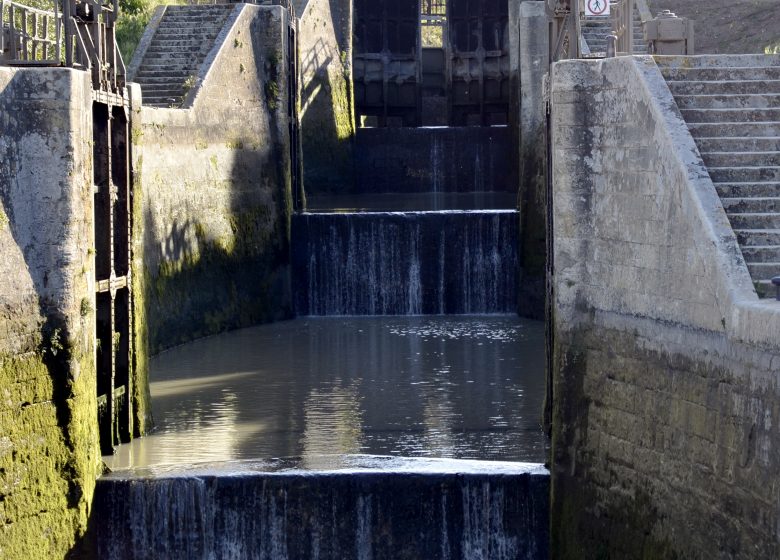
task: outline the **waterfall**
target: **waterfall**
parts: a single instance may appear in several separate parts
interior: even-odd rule
[[[549,474],[543,469],[520,464],[513,472],[502,471],[501,465],[492,472],[480,466],[472,472],[455,466],[448,471],[386,472],[369,468],[345,471],[229,472],[235,465],[205,473],[170,472],[159,475],[118,473],[98,480],[94,504],[97,557],[106,560],[184,560],[241,559],[266,560],[418,560],[423,559],[506,560],[547,558],[548,539],[548,508]]]
[[[462,211],[442,212],[302,214],[293,217],[293,271],[296,312],[300,315],[387,315],[512,313],[516,308],[516,281],[518,273],[517,242],[517,214],[513,211]]]

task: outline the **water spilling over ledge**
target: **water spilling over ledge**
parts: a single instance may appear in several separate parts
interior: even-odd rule
[[[358,213],[312,213],[293,216],[293,273],[296,312],[302,315],[385,315],[474,314],[511,313],[517,310],[518,258],[517,254],[519,217],[514,210]]]
[[[98,482],[95,499],[99,558],[110,560],[159,558],[195,560],[217,558],[272,560],[301,559],[419,560],[464,558],[497,560],[546,558],[548,554],[548,504],[549,476],[546,469],[534,464],[359,456],[322,457],[329,469],[313,472],[292,461],[248,461],[136,470],[108,475]]]

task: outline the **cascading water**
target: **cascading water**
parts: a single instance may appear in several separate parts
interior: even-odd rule
[[[242,463],[185,470],[174,473],[125,472],[100,479],[93,510],[100,519],[98,557],[104,560],[210,560],[214,559],[299,560],[424,560],[443,559],[493,560],[546,559],[549,479],[544,468],[527,464],[498,463],[488,472],[481,463],[357,457],[333,470],[315,473],[265,464]]]
[[[518,266],[517,251],[517,214],[513,210],[387,213],[323,213],[298,215],[293,218],[293,276],[295,284],[295,310],[300,315],[404,315],[427,314],[482,314],[513,313],[516,308]]]
[[[510,170],[507,128],[360,130],[355,175],[365,178],[356,195],[321,196],[310,212],[292,216],[291,250],[294,311],[305,318],[200,341],[200,352],[179,348],[168,353],[175,370],[151,394],[162,401],[159,432],[129,448],[130,466],[158,465],[115,472],[98,480],[94,503],[96,550],[100,559],[405,560],[532,560],[548,558],[549,472],[540,464],[495,461],[544,460],[546,441],[535,419],[541,402],[543,344],[532,326],[511,317],[415,317],[421,315],[513,315],[517,308],[519,222]],[[207,370],[202,384],[192,377],[201,365]],[[416,456],[410,459],[378,455]]]

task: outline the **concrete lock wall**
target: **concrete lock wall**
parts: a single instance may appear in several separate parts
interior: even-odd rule
[[[547,207],[546,197],[547,189],[546,169],[547,165],[546,110],[543,81],[549,67],[548,25],[544,2],[534,1],[510,3],[510,27],[513,41],[518,43],[512,49],[512,75],[519,77],[513,91],[516,96],[516,103],[510,112],[517,115],[515,129],[517,134],[519,190],[518,197],[521,220],[521,237],[520,241],[521,273],[518,306],[520,315],[540,319],[544,316],[547,245],[546,239]]]
[[[775,481],[780,468],[780,390],[778,386],[780,305],[758,300],[729,222],[700,156],[664,80],[651,57],[566,62],[554,65],[552,88],[555,347],[553,377],[553,549],[556,558],[606,557],[631,558],[768,558],[780,555],[780,489]]]
[[[88,73],[64,69],[24,69],[0,68],[0,295],[0,558],[62,558],[86,528],[94,484],[101,469],[97,425],[97,397],[94,358],[95,309],[92,166],[91,80]]]
[[[287,12],[280,7],[238,6],[227,22],[182,109],[137,107],[138,88],[134,88],[136,120],[133,131],[135,167],[135,222],[133,231],[137,322],[147,332],[138,332],[139,339],[147,338],[151,352],[214,333],[286,317],[291,313],[289,275],[289,232],[292,207],[287,72]]]
[[[298,31],[300,76],[300,115],[305,189],[310,193],[344,192],[352,182],[352,144],[355,131],[353,90],[352,85],[352,0],[309,0],[298,4],[296,12],[299,18]]]

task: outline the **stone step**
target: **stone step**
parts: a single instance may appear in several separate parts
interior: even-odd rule
[[[742,80],[728,81],[726,80],[704,81],[671,80],[667,82],[674,96],[683,95],[698,95],[707,94],[711,95],[746,94],[756,94],[760,95],[773,94],[780,94],[780,80]]]
[[[713,182],[717,183],[722,182],[775,182],[780,181],[780,166],[751,167],[737,167],[733,166],[727,167],[717,167],[709,166],[708,170]]]
[[[167,79],[186,79],[196,70],[195,65],[181,65],[183,66],[173,67],[169,66],[164,70],[156,70],[142,69],[136,74],[136,78],[148,83],[148,81],[162,78]]]
[[[719,195],[724,198],[752,198],[750,197],[769,198],[780,197],[780,182],[727,182],[714,184]]]
[[[176,94],[182,94],[184,89],[183,85],[183,81],[175,81],[177,82],[163,83],[147,83],[149,84],[142,83],[141,86],[143,92],[155,92],[161,95]]]
[[[744,248],[749,247],[763,246],[780,245],[780,229],[735,229],[734,232],[740,245]]]
[[[749,108],[755,109],[764,108],[780,108],[780,93],[775,94],[758,94],[706,95],[679,95],[674,97],[680,109],[726,109]]]
[[[181,101],[186,93],[180,89],[174,90],[162,90],[144,91],[142,90],[142,94],[143,102],[146,103],[147,101],[151,102],[154,100],[164,100],[177,99]]]
[[[754,285],[759,298],[766,299],[776,299],[776,287],[772,284],[770,280],[765,280],[755,281],[754,279]]]
[[[607,35],[603,36],[589,38],[585,38],[586,42],[591,49],[596,48],[605,49],[607,44]],[[646,44],[642,39],[633,41],[634,48],[645,48]]]
[[[171,58],[179,58],[195,55],[189,54],[194,51],[197,52],[206,52],[209,48],[210,43],[199,46],[195,45],[185,48],[173,49],[167,49],[166,47],[158,46],[151,44],[145,53],[144,58],[144,63],[161,64]]]
[[[180,97],[174,98],[143,98],[143,104],[147,106],[159,107],[164,108],[175,108],[180,107],[184,99]]]
[[[183,84],[191,75],[181,77],[144,77],[139,79],[139,83],[144,87],[160,87],[164,86],[169,87],[181,87]]]
[[[166,14],[199,13],[229,11],[234,7],[232,5],[224,4],[200,4],[198,5],[171,5],[167,7]]]
[[[194,21],[192,22],[165,22],[160,24],[155,32],[155,36],[160,35],[169,36],[179,34],[196,34],[200,31],[206,34],[214,36],[219,33],[224,22],[200,22]]]
[[[780,229],[780,213],[727,213],[733,229],[746,230],[765,230],[770,229],[775,230]]]
[[[767,262],[780,262],[780,245],[768,245],[766,246],[747,246],[742,249],[743,256],[746,262],[760,263]]]
[[[206,38],[202,36],[198,37],[186,38],[174,37],[176,38],[162,38],[155,36],[155,37],[150,44],[150,49],[156,47],[161,47],[170,50],[177,50],[181,47],[189,48],[194,46],[199,48],[203,47],[207,47]]]
[[[212,30],[221,27],[226,19],[224,16],[219,15],[217,16],[184,18],[174,18],[164,17],[158,26],[157,30],[166,30],[166,31],[178,29],[191,30],[199,27],[204,29]]]
[[[773,277],[780,276],[780,261],[774,262],[747,262],[748,268],[754,281],[771,280]]]
[[[743,122],[741,123],[689,123],[688,127],[692,135],[696,138],[701,136],[706,137],[780,137],[780,122],[760,123]]]
[[[170,22],[189,21],[213,21],[219,18],[224,18],[229,14],[233,7],[231,6],[221,10],[200,10],[196,12],[181,12],[170,10],[170,7],[166,10],[163,19]]]
[[[198,5],[194,6],[168,6],[147,50],[135,80],[141,84],[145,104],[155,106],[179,106],[185,93],[184,83],[197,73],[206,55],[210,51],[228,16],[235,9],[234,5]]]
[[[774,197],[755,197],[751,198],[721,198],[725,210],[729,213],[776,213],[780,212],[780,198]]]
[[[737,166],[741,167],[772,166],[780,166],[780,151],[764,152],[702,152],[701,154],[704,161],[707,166],[716,167],[732,167]]]
[[[746,66],[744,67],[708,68],[684,67],[672,68],[662,67],[661,71],[664,77],[668,80],[708,81],[719,80],[775,80],[780,79],[780,67],[774,66],[764,67]]]
[[[173,55],[177,53],[186,56],[192,53],[200,53],[203,57],[210,50],[211,46],[210,44],[203,44],[201,45],[193,45],[188,47],[182,46],[178,47],[174,50],[161,46],[152,45],[147,50],[145,54],[145,59],[150,58],[163,59],[167,56]]]
[[[682,109],[681,112],[687,123],[715,123],[738,122],[780,122],[780,108],[756,108],[724,109],[709,108],[705,109]]]
[[[696,142],[701,152],[761,152],[780,151],[780,137],[752,138],[728,137],[719,138],[701,137],[697,137]]]
[[[166,38],[177,37],[190,39],[198,39],[202,40],[205,36],[216,37],[221,29],[222,25],[207,26],[207,27],[197,24],[190,26],[178,26],[174,27],[158,28],[155,33],[155,38]]]

